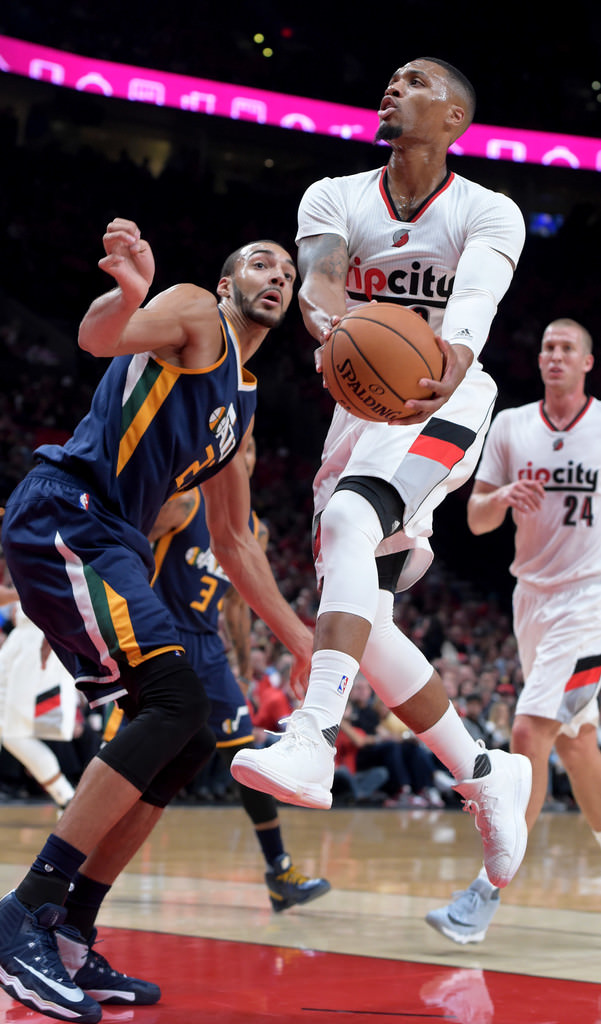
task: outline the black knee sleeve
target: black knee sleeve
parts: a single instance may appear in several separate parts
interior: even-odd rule
[[[165,766],[155,777],[140,798],[145,802],[160,807],[166,807],[180,790],[190,783],[195,776],[209,760],[215,749],[216,743],[215,737],[209,726],[205,725],[189,742],[170,763]]]
[[[155,777],[182,752],[191,741],[200,742],[197,738],[205,729],[210,710],[210,703],[199,678],[183,657],[168,652],[146,662],[129,672],[126,679],[129,696],[122,702],[129,724],[99,751],[99,757],[144,794]],[[208,746],[206,736],[201,743]]]
[[[378,584],[379,590],[386,590],[395,594],[399,578],[404,565],[409,555],[409,551],[402,551],[376,557],[376,565],[378,573]]]
[[[260,792],[240,784],[236,783],[240,795],[240,799],[244,809],[255,827],[278,818],[278,806],[274,797],[268,794]],[[219,755],[230,769],[234,755],[245,746],[253,747],[252,742],[234,747],[219,748]]]
[[[402,527],[405,506],[402,498],[392,484],[378,478],[363,476],[353,476],[349,475],[341,478],[334,491],[352,490],[364,497],[372,506],[377,513],[385,537],[390,536]]]

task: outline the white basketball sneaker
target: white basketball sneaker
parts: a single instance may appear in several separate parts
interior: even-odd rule
[[[250,788],[270,794],[280,801],[296,805],[324,809],[330,808],[332,803],[331,787],[333,782],[335,749],[327,737],[328,731],[334,740],[337,728],[322,732],[313,714],[300,709],[294,711],[288,721],[286,731],[279,740],[269,747],[261,749],[244,748],[234,756],[231,767],[231,774],[236,781]]]
[[[474,814],[476,827],[481,834],[486,872],[491,884],[498,888],[507,886],[519,868],[525,853],[527,842],[527,828],[525,820],[525,813],[530,796],[532,780],[532,770],[530,760],[523,755],[511,754],[501,750],[484,750],[476,757],[473,778],[456,783],[454,787],[464,799],[464,809]]]

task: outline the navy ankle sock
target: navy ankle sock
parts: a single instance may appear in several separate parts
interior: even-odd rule
[[[265,859],[268,865],[272,866],[275,860],[285,852],[284,849],[281,834],[280,827],[278,826],[268,829],[256,829],[256,834]]]
[[[70,887],[65,904],[67,911],[66,924],[78,929],[86,941],[90,938],[100,906],[112,886],[98,882],[77,872]]]
[[[86,855],[56,835],[51,834],[25,877],[16,890],[16,897],[29,909],[36,909],[48,902],[62,905],[66,898],[70,882],[85,859]]]

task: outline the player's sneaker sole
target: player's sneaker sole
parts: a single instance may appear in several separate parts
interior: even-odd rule
[[[457,944],[464,945],[472,943],[479,943],[483,941],[487,932],[487,927],[479,931],[463,932],[460,930],[461,926],[459,923],[448,923],[437,916],[440,912],[434,911],[427,914],[425,920],[430,926],[444,936]]]
[[[103,955],[99,953],[93,948],[97,938],[97,930],[94,928],[88,941],[75,929],[64,925],[56,931],[57,946],[62,961],[73,982],[99,1003],[115,1005],[153,1005],[161,999],[160,987],[154,983],[126,975],[114,969]]]
[[[251,788],[272,795],[276,800],[295,805],[328,810],[332,804],[332,792],[319,783],[300,783],[279,772],[271,765],[262,764],[255,757],[263,752],[243,749],[236,754],[231,767],[231,774],[237,782]]]

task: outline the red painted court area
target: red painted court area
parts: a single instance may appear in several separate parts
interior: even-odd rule
[[[461,1024],[601,1024],[601,999],[599,986],[593,984],[459,968],[201,938],[104,928],[99,931],[104,942],[100,949],[118,969],[159,982],[164,995],[155,1007],[104,1007],[103,1021],[139,1024],[192,1024],[208,1021],[218,1024],[265,1024],[276,1020],[288,1024],[351,1024],[398,1021],[407,1024],[432,1021],[452,1021]],[[15,1023],[49,1021],[0,993],[0,1022]]]

